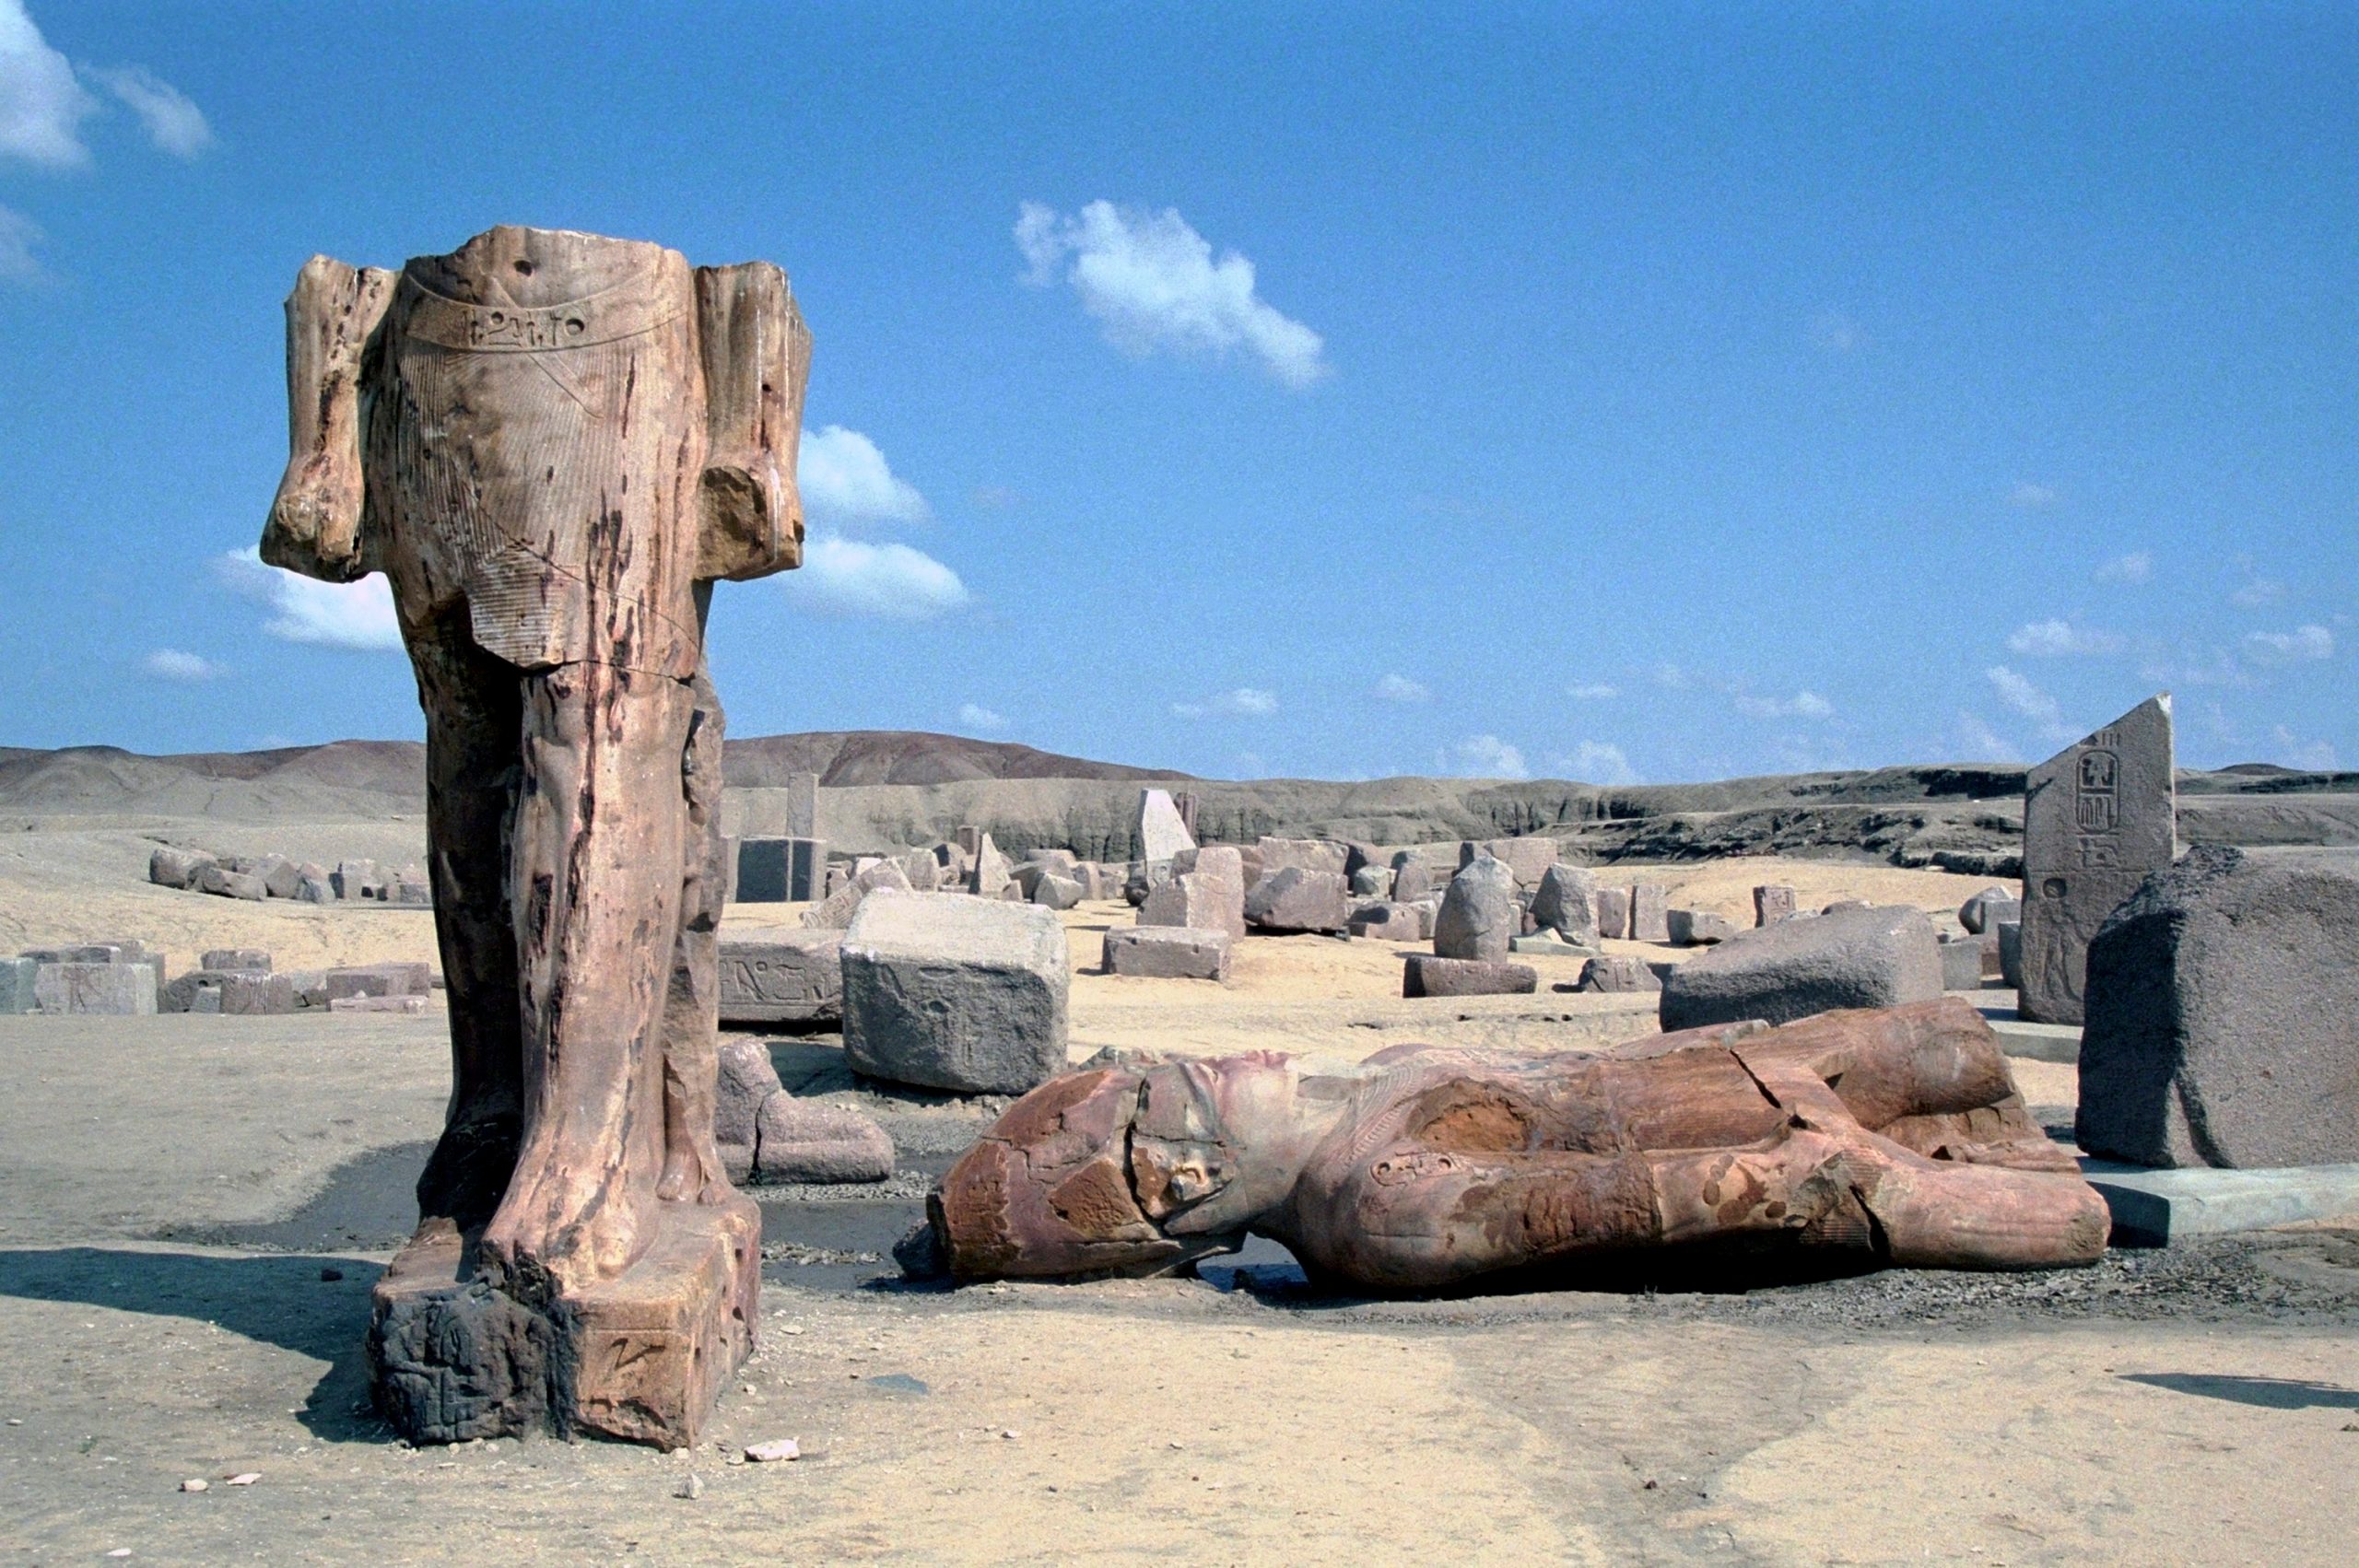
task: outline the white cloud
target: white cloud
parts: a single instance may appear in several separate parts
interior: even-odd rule
[[[182,684],[197,684],[218,678],[227,673],[226,668],[194,653],[170,649],[158,649],[149,653],[143,661],[143,667],[151,674],[160,679]]]
[[[1978,761],[2013,762],[2022,761],[2020,751],[1997,734],[1978,715],[1961,711],[1957,720],[1957,734],[1968,755],[1968,760]]]
[[[1050,287],[1069,257],[1072,263],[1064,275],[1110,345],[1141,358],[1161,348],[1221,356],[1239,347],[1260,358],[1269,372],[1292,388],[1305,388],[1329,372],[1320,333],[1278,311],[1257,295],[1253,263],[1232,250],[1215,259],[1210,243],[1170,207],[1152,214],[1098,200],[1068,217],[1039,203],[1024,202],[1013,234],[1029,266],[1025,281],[1037,287]]]
[[[28,217],[4,206],[0,206],[0,279],[23,281],[40,276],[42,269],[32,247],[43,238],[41,229]]]
[[[1847,354],[1864,345],[1867,337],[1857,321],[1838,311],[1826,311],[1816,317],[1811,324],[1810,336],[1813,345],[1825,353]]]
[[[2018,508],[2027,509],[2044,509],[2053,506],[2058,498],[2056,491],[2049,486],[2030,483],[2019,483],[2011,490],[2008,503]]]
[[[2043,738],[2060,743],[2076,738],[2078,732],[2063,721],[2060,708],[2057,701],[2020,673],[2003,665],[1986,670],[1985,674],[2007,706],[2039,727]]]
[[[841,525],[866,522],[921,523],[931,516],[931,508],[915,487],[893,474],[882,452],[867,436],[835,424],[804,431],[799,444],[797,475],[800,494],[814,519]]]
[[[1618,687],[1605,683],[1583,683],[1571,685],[1567,688],[1567,695],[1578,700],[1589,701],[1613,699],[1620,695]]]
[[[2333,656],[2336,645],[2332,633],[2323,626],[2308,623],[2290,632],[2254,632],[2243,639],[2247,655],[2255,662],[2267,665],[2280,665],[2325,660]]]
[[[2254,578],[2231,594],[2232,603],[2240,607],[2256,608],[2281,602],[2288,591],[2283,582],[2265,578]]]
[[[2052,618],[2043,622],[2024,625],[2007,638],[2009,649],[2022,655],[2048,657],[2110,654],[2121,650],[2123,640],[2112,633],[2074,626],[2063,619]]]
[[[1768,719],[1798,718],[1814,720],[1830,718],[1834,711],[1831,704],[1820,695],[1805,690],[1788,699],[1737,694],[1731,698],[1738,710],[1751,717]]]
[[[1469,776],[1483,778],[1521,778],[1530,777],[1520,748],[1503,742],[1496,735],[1486,733],[1471,737],[1459,743],[1454,749],[1455,759],[1461,772]]]
[[[1266,717],[1276,712],[1279,705],[1276,694],[1269,689],[1239,687],[1200,702],[1180,702],[1172,704],[1171,711],[1180,718],[1197,719],[1216,715],[1250,717]]]
[[[2113,557],[2099,567],[2095,574],[2096,580],[2131,583],[2144,583],[2152,578],[2154,562],[2150,552],[2135,551]]]
[[[1396,673],[1387,673],[1376,685],[1375,695],[1383,700],[1404,705],[1424,703],[1431,699],[1432,693],[1426,685]]]
[[[807,542],[803,567],[780,578],[785,592],[807,607],[823,614],[907,620],[929,620],[967,605],[972,597],[954,569],[926,554],[899,544],[873,544],[824,534]]]
[[[159,149],[182,159],[192,159],[212,144],[212,132],[203,113],[189,98],[140,65],[128,65],[106,69],[91,69],[88,73],[135,113],[153,144]]]
[[[364,650],[400,650],[404,646],[388,581],[377,573],[350,583],[330,583],[263,564],[255,546],[217,556],[214,564],[218,578],[232,591],[266,605],[272,613],[262,629],[273,636],[294,642]]]
[[[2330,771],[2337,766],[2337,754],[2334,745],[2323,740],[2303,742],[2286,726],[2281,724],[2274,727],[2272,734],[2280,755],[2287,766],[2312,771]]]
[[[1584,740],[1569,754],[1554,755],[1549,759],[1549,766],[1573,778],[1595,784],[1624,785],[1638,782],[1638,778],[1623,748],[1614,743]]]
[[[1005,728],[1006,720],[996,711],[973,702],[963,703],[958,711],[959,721],[968,728],[983,731],[996,731]]]
[[[1651,674],[1657,684],[1668,689],[1677,690],[1685,689],[1693,683],[1689,673],[1675,663],[1663,662],[1656,666]]]
[[[19,0],[0,0],[0,153],[50,170],[76,170],[88,167],[91,155],[80,137],[80,123],[101,106],[82,86],[66,58],[46,42]]]

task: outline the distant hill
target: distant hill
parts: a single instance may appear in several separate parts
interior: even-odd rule
[[[143,755],[113,747],[0,748],[0,810],[36,814],[104,814],[129,812],[177,815],[367,815],[419,808],[425,790],[425,746],[416,742],[339,741],[320,745],[251,752]],[[1023,745],[917,731],[849,731],[732,739],[725,753],[725,778],[735,788],[782,786],[793,772],[817,772],[824,785],[922,785],[992,779],[1184,779],[1189,776],[1063,756]]]

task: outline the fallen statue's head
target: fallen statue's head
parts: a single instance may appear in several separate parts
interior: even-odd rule
[[[1206,1255],[1238,1249],[1249,1221],[1285,1200],[1297,1169],[1285,1156],[1300,1082],[1290,1059],[1275,1052],[1222,1059],[1178,1060],[1119,1059],[1063,1075],[1023,1096],[951,1170],[929,1203],[931,1245],[913,1237],[903,1265],[932,1263],[960,1278],[1140,1275],[1168,1271]]]

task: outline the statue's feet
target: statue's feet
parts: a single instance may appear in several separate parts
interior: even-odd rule
[[[559,1137],[556,1127],[545,1126],[525,1141],[505,1197],[483,1233],[481,1250],[486,1272],[498,1274],[506,1289],[524,1299],[545,1302],[619,1276],[643,1250],[652,1220],[654,1183],[631,1179],[627,1153],[609,1141]]]
[[[691,1201],[710,1207],[725,1202],[736,1192],[725,1171],[717,1145],[708,1133],[673,1145],[667,1152],[665,1164],[657,1186],[657,1198],[663,1202]]]

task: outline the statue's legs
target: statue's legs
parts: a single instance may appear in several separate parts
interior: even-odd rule
[[[515,948],[503,846],[517,784],[516,741],[521,724],[520,672],[475,646],[462,612],[432,624],[410,647],[428,729],[429,867],[452,1042],[453,1087],[443,1132],[417,1187],[421,1217],[449,1220],[459,1232],[478,1231],[498,1206],[513,1169],[522,1118],[522,1053]]]
[[[452,808],[479,837],[438,838],[437,877],[468,892],[442,927],[458,1065],[452,1128],[470,1125],[461,1108],[512,1103],[522,1139],[480,1241],[432,1211],[375,1290],[370,1350],[381,1404],[412,1440],[450,1441],[543,1429],[593,1431],[670,1447],[690,1443],[722,1384],[750,1350],[758,1280],[759,1211],[721,1176],[668,1203],[657,1192],[674,1147],[710,1151],[714,1047],[713,931],[684,930],[684,901],[710,895],[715,924],[722,883],[707,881],[718,849],[719,730],[698,742],[696,688],[679,680],[595,664],[504,675],[514,720],[501,754],[519,767],[504,859],[488,797],[469,814],[458,790]],[[513,1070],[486,1064],[497,1027],[458,1031],[464,971],[470,1015],[507,1019]],[[437,1161],[479,1173],[464,1184],[471,1216],[495,1162]],[[490,745],[489,719],[464,733]],[[499,990],[499,950],[507,953],[508,989]]]
[[[708,673],[700,668],[693,686],[695,705],[680,770],[687,818],[680,921],[663,1018],[665,1163],[657,1195],[664,1200],[725,1201],[732,1191],[712,1133],[718,1071],[718,934],[728,886],[722,826],[722,760],[725,718]]]
[[[522,778],[511,849],[510,882],[522,990],[524,1137],[507,1197],[485,1234],[484,1249],[513,1294],[545,1301],[622,1274],[644,1248],[663,1155],[663,1014],[679,924],[687,811],[680,776],[694,703],[687,682],[586,661],[533,673],[523,681]]]

